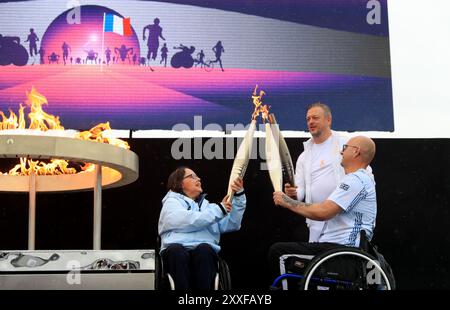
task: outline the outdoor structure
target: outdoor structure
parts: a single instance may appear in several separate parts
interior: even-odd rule
[[[114,145],[60,136],[28,135],[24,129],[22,134],[8,134],[5,130],[0,137],[0,153],[2,158],[17,158],[42,160],[55,158],[78,162],[85,162],[94,164],[96,168],[76,173],[68,174],[38,175],[32,171],[27,175],[0,175],[0,192],[29,192],[28,251],[3,251],[0,256],[0,288],[5,289],[21,289],[66,288],[98,289],[115,288],[120,289],[135,288],[153,288],[152,274],[154,269],[154,250],[101,251],[101,220],[102,188],[120,187],[134,182],[138,177],[138,156],[130,150]],[[82,191],[83,190],[93,190],[94,194],[93,204],[94,208],[93,239],[94,251],[35,251],[36,192]],[[117,274],[126,271],[126,276]]]

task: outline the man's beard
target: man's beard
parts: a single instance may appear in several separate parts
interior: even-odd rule
[[[321,136],[323,132],[324,131],[318,130],[314,133],[311,133],[312,136],[316,138]]]

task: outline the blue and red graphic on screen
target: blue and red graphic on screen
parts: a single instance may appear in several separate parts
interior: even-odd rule
[[[194,129],[194,115],[201,115],[203,124],[216,123],[225,128],[226,124],[249,123],[252,110],[251,94],[256,84],[267,92],[266,103],[271,105],[283,130],[306,130],[304,115],[306,106],[317,101],[327,103],[333,110],[334,129],[343,130],[393,130],[392,88],[390,76],[355,74],[333,70],[297,71],[283,67],[283,55],[273,55],[261,47],[261,54],[265,53],[273,66],[266,70],[263,63],[254,68],[252,55],[239,55],[239,62],[231,59],[232,52],[242,46],[242,41],[234,41],[222,33],[211,38],[173,37],[174,26],[181,18],[154,14],[123,16],[119,11],[96,5],[82,5],[80,23],[67,22],[72,10],[64,11],[41,30],[31,21],[29,25],[20,25],[19,33],[1,33],[0,56],[0,110],[16,109],[25,98],[25,92],[34,87],[48,99],[49,105],[46,110],[60,117],[66,128],[85,129],[100,122],[109,121],[114,129],[171,129],[175,124],[184,123]],[[388,35],[387,23],[377,28],[372,28],[360,20],[353,27],[345,17],[350,12],[362,12],[365,21],[366,1],[306,1],[295,2],[281,1],[288,7],[296,6],[298,13],[293,15],[281,10],[271,10],[271,17],[319,27],[333,28],[333,13],[336,20],[335,29],[358,34],[369,34],[375,37],[384,37]],[[225,5],[213,0],[209,6],[222,9],[225,17],[236,18],[230,11],[267,16],[257,2],[247,1],[241,10],[234,0]],[[328,20],[308,18],[313,10],[317,16],[321,12],[328,16]],[[110,27],[112,19],[115,26],[122,27],[122,31]],[[295,41],[286,36],[286,46]],[[144,13],[148,1],[140,4]],[[105,33],[105,16],[109,16],[107,25]],[[273,68],[278,60],[280,69]],[[277,31],[275,26],[266,31]],[[193,5],[205,6],[202,2]],[[384,7],[383,16],[388,13]],[[252,26],[242,24],[241,28]]]
[[[122,17],[120,14],[109,9],[97,6],[86,6],[82,8],[82,13],[80,23],[68,23],[67,18],[68,12],[63,13],[56,18],[48,27],[42,39],[41,48],[42,50],[40,62],[42,64],[50,63],[91,64],[99,64],[101,61],[112,62],[114,57],[114,63],[126,63],[131,64],[133,60],[136,63],[140,56],[140,52],[139,41],[135,32],[131,28],[131,35],[120,35],[111,31],[103,31],[104,23],[106,24],[108,17]],[[104,50],[102,52],[102,43]]]

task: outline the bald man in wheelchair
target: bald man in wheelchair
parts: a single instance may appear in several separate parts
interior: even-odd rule
[[[282,192],[274,192],[273,197],[275,204],[306,218],[314,220],[325,221],[324,227],[317,242],[310,243],[306,242],[279,242],[272,245],[269,251],[269,262],[273,278],[280,276],[280,257],[287,254],[311,255],[315,256],[332,249],[350,247],[357,248],[360,244],[360,230],[365,230],[368,241],[372,238],[376,220],[377,210],[375,183],[372,174],[367,173],[366,169],[373,159],[375,155],[376,146],[372,139],[362,136],[358,136],[350,139],[341,151],[342,157],[342,164],[346,175],[329,197],[324,202],[311,204],[294,200]]]

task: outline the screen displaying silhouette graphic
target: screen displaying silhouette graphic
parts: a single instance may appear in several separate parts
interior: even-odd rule
[[[319,100],[333,109],[333,127],[338,130],[353,131],[394,131],[387,1],[336,0],[256,1],[175,1],[91,1],[89,5],[68,8],[66,2],[54,0],[0,2],[0,111],[16,110],[32,86],[49,99],[46,110],[60,118],[67,128],[86,129],[97,123],[109,121],[114,129],[171,129],[180,122],[194,128],[194,116],[202,116],[203,126],[213,122],[224,128],[228,124],[249,124],[252,111],[251,93],[257,83],[268,95],[266,99],[284,130],[304,131],[308,128],[302,118],[308,105]],[[104,32],[105,15],[114,16],[110,31]]]

